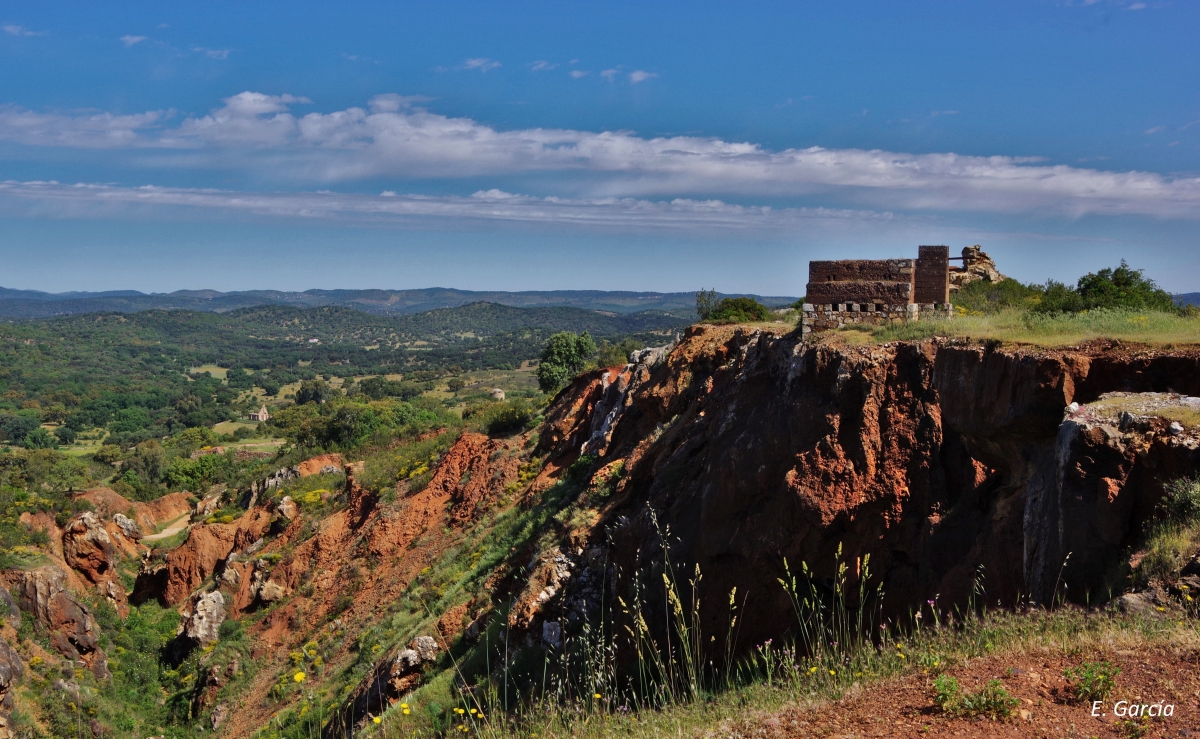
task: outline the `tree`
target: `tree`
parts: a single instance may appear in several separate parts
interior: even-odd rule
[[[714,289],[710,290],[701,289],[695,293],[696,301],[696,311],[699,316],[700,320],[708,320],[717,306],[718,302],[717,292]]]
[[[461,379],[456,377],[450,379],[447,384],[449,391],[456,394],[462,390],[465,385],[464,381]]]
[[[333,389],[324,381],[320,379],[315,379],[302,382],[296,394],[296,403],[302,405],[308,403],[312,403],[323,404],[333,397]]]
[[[1108,308],[1141,309],[1169,312],[1178,309],[1170,294],[1158,287],[1152,279],[1144,277],[1143,271],[1130,268],[1123,259],[1119,267],[1103,269],[1095,273],[1089,273],[1080,278],[1074,288],[1053,280],[1048,282],[1035,310],[1044,313],[1066,313]]]
[[[52,449],[58,447],[58,440],[45,429],[39,426],[26,434],[23,441],[23,445],[28,449]]]
[[[54,434],[62,444],[71,444],[75,442],[77,438],[77,432],[70,428],[64,425],[55,429]]]
[[[550,337],[542,353],[537,373],[540,388],[547,393],[556,391],[567,384],[571,379],[583,369],[588,359],[596,353],[597,346],[586,330],[580,336],[570,332],[560,332]]]

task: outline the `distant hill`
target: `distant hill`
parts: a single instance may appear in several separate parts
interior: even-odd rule
[[[686,318],[659,311],[616,313],[561,306],[525,308],[480,302],[410,315],[377,315],[342,306],[301,307],[264,305],[224,312],[173,310],[76,314],[55,317],[0,320],[0,384],[7,378],[10,390],[17,378],[37,378],[39,383],[69,382],[72,377],[115,383],[128,374],[152,376],[170,366],[176,371],[203,364],[264,368],[295,373],[300,366],[307,372],[345,376],[419,370],[512,368],[539,355],[548,338],[558,331],[588,332],[599,341],[630,338],[645,347],[664,344],[691,322]]]
[[[0,317],[19,318],[38,318],[96,312],[134,312],[159,309],[200,311],[221,313],[243,308],[266,305],[301,307],[341,306],[379,315],[399,315],[412,314],[482,302],[524,308],[572,307],[623,314],[651,310],[694,318],[695,295],[689,291],[673,293],[575,290],[507,292],[503,291],[473,291],[448,288],[430,288],[407,290],[311,290],[300,292],[264,290],[233,292],[209,290],[182,290],[171,293],[145,293],[131,291],[51,293],[0,287]],[[781,306],[795,302],[795,297],[748,295],[769,306]]]
[[[1183,305],[1200,305],[1200,292],[1192,292],[1194,293],[1177,294],[1173,297]]]

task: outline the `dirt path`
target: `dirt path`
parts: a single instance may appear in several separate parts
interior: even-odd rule
[[[159,541],[170,537],[184,530],[190,523],[191,518],[190,513],[186,513],[168,524],[167,527],[158,533],[151,535],[142,537],[141,541],[145,542],[150,541]]]

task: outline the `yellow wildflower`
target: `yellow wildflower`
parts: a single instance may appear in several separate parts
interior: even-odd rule
[[[299,683],[304,682],[306,678],[306,674],[302,671],[297,671],[293,676],[294,682]]]

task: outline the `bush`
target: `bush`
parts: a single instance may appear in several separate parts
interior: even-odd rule
[[[1064,675],[1067,679],[1077,699],[1085,704],[1105,700],[1115,687],[1115,677],[1121,670],[1106,662],[1086,662],[1076,668],[1070,668],[1064,671]]]
[[[1011,695],[998,680],[993,679],[977,691],[964,693],[956,678],[943,674],[934,679],[935,702],[942,711],[949,714],[971,717],[983,715],[995,720],[1011,716],[1012,710],[1019,704],[1019,700]]]
[[[1028,309],[1037,305],[1043,294],[1044,288],[1033,285],[1026,285],[1010,278],[997,283],[981,280],[966,285],[953,295],[952,302],[956,309],[965,309],[972,312],[995,313],[1007,309]]]
[[[599,367],[611,367],[628,364],[629,356],[632,352],[642,348],[642,344],[628,337],[619,343],[614,344],[604,340],[599,347],[597,357],[597,363]]]
[[[1032,310],[1044,313],[1066,313],[1105,309],[1151,310],[1173,312],[1177,310],[1174,299],[1168,292],[1159,288],[1153,280],[1144,277],[1143,271],[1130,268],[1123,259],[1119,267],[1103,269],[1096,273],[1089,273],[1078,279],[1075,289],[1055,281],[1049,281],[1039,302]]]
[[[1163,507],[1166,520],[1180,526],[1189,527],[1200,524],[1200,477],[1191,479],[1179,479],[1167,485],[1167,494],[1164,500]]]
[[[497,402],[489,402],[466,408],[463,414],[464,420],[469,419],[479,423],[480,427],[490,434],[499,434],[520,431],[527,427],[534,415],[533,407],[525,400],[519,398]]]
[[[722,299],[708,317],[709,321],[734,322],[764,321],[770,319],[770,312],[768,308],[752,298],[744,297]]]

